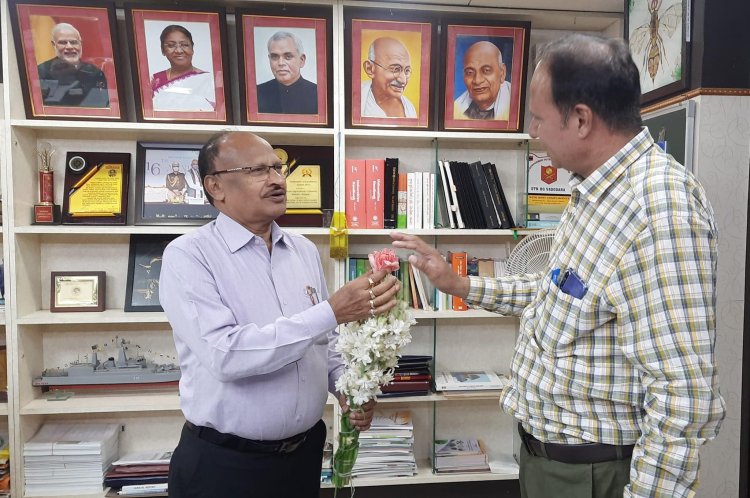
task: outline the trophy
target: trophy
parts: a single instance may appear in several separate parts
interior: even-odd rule
[[[41,142],[38,147],[39,167],[38,173],[39,193],[38,197],[39,201],[34,207],[34,224],[50,224],[59,223],[60,219],[60,206],[54,204],[54,180],[51,162],[55,150],[49,142]]]

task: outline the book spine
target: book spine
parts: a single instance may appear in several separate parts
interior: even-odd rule
[[[398,199],[399,176],[398,169],[398,158],[386,158],[385,163],[385,175],[384,190],[385,194],[384,211],[384,228],[393,229],[397,227]]]
[[[363,160],[359,160],[347,159],[345,163],[346,198],[345,203],[346,219],[348,228],[364,228],[365,224],[365,210],[364,197],[365,175],[365,164]]]
[[[480,162],[469,163],[470,175],[476,191],[478,195],[477,199],[485,221],[485,228],[492,229],[500,228],[500,224],[497,215],[492,199],[488,183]]]
[[[451,254],[451,265],[454,272],[463,277],[467,275],[467,269],[466,265],[467,261],[467,252],[455,252]],[[455,311],[463,311],[468,310],[468,306],[462,298],[456,296],[452,296],[452,309]]]
[[[502,228],[511,228],[515,226],[512,214],[500,180],[495,167],[492,164],[489,170],[494,179],[495,183],[497,186],[505,215],[505,218],[508,226],[502,226]]]
[[[415,177],[416,173],[412,172],[407,173],[407,229],[415,229],[415,195],[414,191],[415,185]]]
[[[366,228],[375,229],[380,229],[384,228],[384,175],[385,163],[384,159],[371,159],[366,160],[365,173],[365,182],[367,187],[366,196]]]
[[[407,228],[407,173],[398,173],[398,195],[397,228]]]

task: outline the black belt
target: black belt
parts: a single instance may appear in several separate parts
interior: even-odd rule
[[[305,441],[312,429],[282,440],[253,440],[244,438],[231,434],[222,433],[212,428],[203,426],[198,426],[186,420],[185,428],[201,439],[219,446],[245,453],[272,453],[285,454],[292,453]]]
[[[600,443],[570,444],[544,443],[525,431],[519,422],[518,427],[522,442],[531,455],[543,457],[563,463],[574,464],[590,464],[618,460],[630,459],[635,445],[612,445]]]

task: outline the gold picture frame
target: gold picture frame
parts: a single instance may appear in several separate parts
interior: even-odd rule
[[[51,272],[50,312],[88,312],[105,311],[105,301],[106,273],[102,271],[90,272]]]

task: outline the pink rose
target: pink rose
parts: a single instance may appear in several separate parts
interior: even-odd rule
[[[375,271],[386,269],[390,271],[395,271],[399,270],[399,258],[392,249],[384,248],[384,249],[374,251],[368,255],[369,261],[372,268]]]

